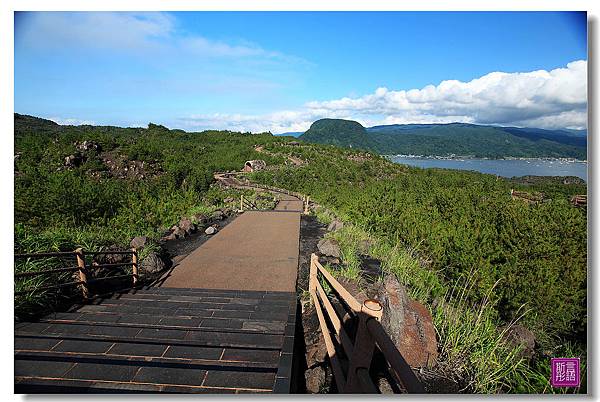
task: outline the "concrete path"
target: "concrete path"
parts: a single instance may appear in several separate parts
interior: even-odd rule
[[[285,195],[274,211],[263,212],[259,211],[247,211],[240,216],[180,262],[163,282],[161,286],[175,288],[197,288],[254,291],[271,291],[294,292],[296,285],[299,251],[300,213],[302,209],[302,202],[294,197]]]
[[[285,194],[279,194],[281,200],[277,205],[275,209],[277,211],[293,211],[303,213],[303,202],[296,197]]]

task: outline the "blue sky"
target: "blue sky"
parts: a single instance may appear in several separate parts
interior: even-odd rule
[[[73,124],[145,125],[150,121],[188,130],[213,128],[279,132],[304,130],[319,117],[353,118],[366,125],[397,123],[461,121],[486,124],[586,128],[587,67],[586,13],[514,12],[509,13],[407,12],[298,12],[59,13],[15,13],[15,111]]]

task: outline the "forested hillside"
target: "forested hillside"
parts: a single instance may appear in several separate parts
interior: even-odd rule
[[[346,147],[366,149],[371,149],[373,145],[367,135],[365,128],[359,123],[354,121],[338,119],[323,119],[315,121],[307,131],[298,138],[307,142],[328,144]]]
[[[460,123],[444,124],[416,124],[377,126],[366,129],[356,122],[337,119],[322,119],[314,123],[309,130],[298,138],[309,142],[367,149],[386,155],[397,154],[431,156],[460,156],[493,158],[516,157],[542,157],[586,159],[587,147],[586,131],[547,130],[524,128],[487,126]]]

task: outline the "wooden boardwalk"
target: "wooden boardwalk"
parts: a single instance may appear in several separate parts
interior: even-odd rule
[[[58,393],[149,392],[208,393],[289,392],[296,313],[296,293],[164,288],[151,288],[120,293],[77,308],[72,311],[48,316],[38,322],[16,324],[15,329],[15,393]]]
[[[302,202],[289,196],[272,212],[246,212],[188,256],[166,276],[158,286],[112,294],[66,312],[50,315],[39,321],[15,324],[15,393],[140,393],[144,392],[201,393],[290,393],[297,303],[295,289],[298,264],[300,215]]]

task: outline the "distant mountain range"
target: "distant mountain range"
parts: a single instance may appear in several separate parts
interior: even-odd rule
[[[587,159],[587,130],[551,130],[532,128],[502,127],[461,123],[439,124],[401,124],[377,126],[366,128],[356,121],[337,119],[322,119],[313,123],[309,129],[299,137],[302,141],[364,149],[387,155],[398,154],[432,156],[456,156],[498,158],[509,157],[546,157]]]
[[[296,137],[296,138],[302,135],[304,133],[302,132],[284,132],[286,133],[275,134],[275,136],[287,136]]]

